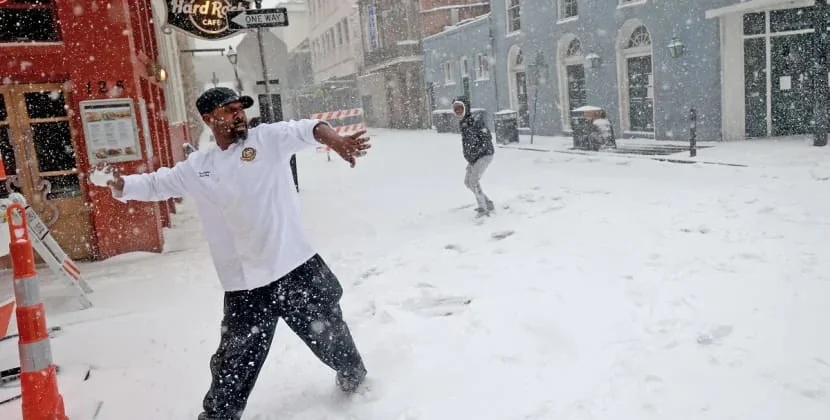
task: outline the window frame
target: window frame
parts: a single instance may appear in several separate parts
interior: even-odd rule
[[[41,4],[12,3],[8,2],[0,5],[0,10],[4,9],[8,10],[12,9],[21,10],[47,10],[51,12],[51,20],[54,31],[54,38],[46,40],[17,39],[15,40],[4,40],[0,39],[0,45],[4,44],[8,45],[21,44],[21,43],[38,45],[39,44],[59,44],[63,42],[60,21],[57,10],[57,0],[42,0],[47,3]]]
[[[506,31],[508,35],[517,33],[521,32],[521,12],[522,0],[505,0],[506,13],[506,17],[507,21]],[[512,17],[511,14],[515,9],[516,11],[517,17]]]
[[[477,81],[490,80],[490,63],[488,54],[482,53],[478,53],[476,56],[476,72],[475,76]]]
[[[634,6],[642,5],[646,4],[649,0],[619,0],[617,8],[622,8]]]
[[[578,0],[558,0],[558,11],[559,22],[565,21],[569,21],[578,19],[579,15],[578,4]],[[565,12],[567,8],[574,8],[574,14],[570,15],[566,15]]]
[[[443,63],[444,81],[444,85],[447,86],[455,85],[456,83],[454,71],[453,61],[447,61]]]

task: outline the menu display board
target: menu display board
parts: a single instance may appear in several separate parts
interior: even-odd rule
[[[138,135],[137,120],[133,104],[130,99],[114,99],[110,100],[98,100],[84,101],[80,103],[88,158],[91,166],[101,162],[121,162],[138,161],[143,159]]]

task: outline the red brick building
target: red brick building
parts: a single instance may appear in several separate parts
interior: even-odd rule
[[[358,79],[358,88],[368,124],[373,126],[406,129],[430,127],[429,95],[424,78],[422,39],[437,33],[461,20],[489,13],[489,2],[478,0],[421,0],[417,1],[383,0],[358,0],[363,39],[364,58]]]
[[[122,204],[112,199],[108,189],[91,185],[86,178],[91,166],[100,159],[112,162],[125,174],[153,171],[162,166],[170,166],[181,158],[182,144],[190,140],[184,116],[175,125],[169,122],[165,79],[172,74],[160,61],[160,33],[155,26],[151,0],[118,0],[98,1],[76,0],[0,0],[0,150],[6,172],[14,183],[11,188],[24,194],[31,205],[49,225],[55,237],[70,256],[77,259],[100,259],[131,251],[160,251],[163,246],[162,227],[168,225],[173,202]],[[176,98],[180,109],[185,100]]]
[[[490,2],[479,0],[420,0],[423,31],[423,36],[427,37],[443,31],[445,27],[450,26],[462,21],[484,15],[490,11]]]

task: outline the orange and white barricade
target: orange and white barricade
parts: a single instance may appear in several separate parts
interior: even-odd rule
[[[354,108],[352,109],[340,110],[311,114],[309,118],[322,120],[329,124],[339,135],[349,135],[366,129],[365,117],[363,108]],[[316,150],[320,151],[331,152],[330,148],[328,146],[324,147],[320,147]],[[331,160],[330,153],[327,158]]]
[[[11,322],[13,313],[14,313],[15,302],[14,297],[10,296],[4,299],[0,299],[0,340],[7,335]]]
[[[8,208],[15,204],[25,207],[27,219],[27,231],[35,250],[55,274],[68,286],[75,289],[82,308],[86,309],[94,306],[86,294],[94,292],[82,275],[80,270],[75,263],[63,250],[54,238],[47,226],[27,202],[24,196],[19,193],[11,193],[7,199],[0,199],[0,211],[6,214]],[[4,239],[4,235],[0,235],[0,240]],[[0,249],[0,255],[4,250]]]
[[[49,334],[47,329],[44,305],[40,296],[40,286],[34,262],[34,252],[27,227],[26,210],[22,204],[14,203],[7,208],[6,214],[10,232],[11,241],[9,246],[12,263],[15,299],[17,304],[16,315],[19,338],[20,373],[23,420],[67,420],[63,399],[58,390],[57,377],[57,368],[53,361]]]

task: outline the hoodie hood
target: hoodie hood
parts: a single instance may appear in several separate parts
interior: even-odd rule
[[[456,98],[452,105],[453,109],[458,104],[462,105],[464,108],[464,116],[467,116],[471,114],[471,110],[470,103],[469,99],[463,96],[459,96],[461,97]]]

